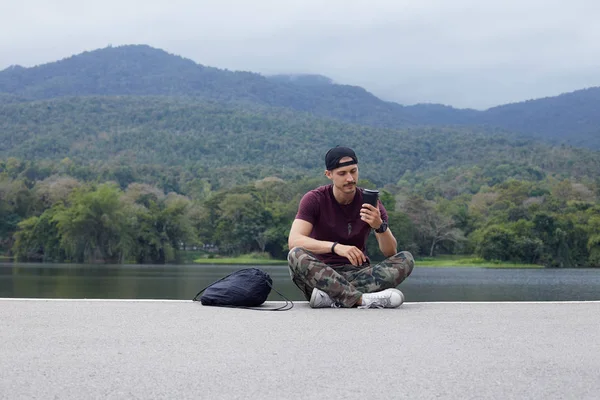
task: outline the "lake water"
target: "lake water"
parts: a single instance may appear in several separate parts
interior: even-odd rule
[[[124,299],[192,299],[198,291],[229,273],[250,266],[217,265],[107,265],[47,264],[32,264],[0,263],[0,297],[17,298],[101,298]],[[466,267],[421,268],[416,267],[413,274],[398,287],[404,292],[407,301],[415,302],[434,301],[553,301],[600,300],[600,269],[493,269]],[[256,266],[269,273],[273,280],[274,287],[292,300],[304,300],[300,292],[291,281],[286,266]],[[279,300],[278,295],[272,292],[268,300]]]

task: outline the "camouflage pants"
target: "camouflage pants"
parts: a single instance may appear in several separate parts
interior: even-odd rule
[[[295,247],[288,253],[288,265],[290,269],[290,275],[293,281],[304,294],[305,298],[309,300],[315,287],[325,292],[333,299],[343,307],[350,307],[354,306],[363,293],[368,293],[396,287],[410,275],[414,267],[414,258],[409,252],[403,251],[396,254],[375,265],[355,266],[351,265],[335,266],[330,266],[317,259],[314,254],[300,247]]]

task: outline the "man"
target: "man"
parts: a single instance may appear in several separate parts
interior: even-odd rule
[[[312,308],[338,307],[383,308],[397,308],[404,302],[404,295],[396,288],[414,269],[414,259],[409,252],[397,252],[397,242],[387,224],[387,212],[379,200],[377,208],[364,202],[362,190],[356,186],[358,179],[358,158],[352,149],[338,146],[329,150],[325,157],[326,170],[325,174],[333,183],[311,190],[303,196],[295,219],[291,227],[288,242],[290,250],[288,258],[291,278],[304,294]],[[367,238],[373,229],[381,251],[387,259],[372,267],[365,252]]]

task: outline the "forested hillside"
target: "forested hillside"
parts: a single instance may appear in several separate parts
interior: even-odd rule
[[[534,137],[542,138],[558,143],[564,142],[572,145],[596,149],[600,149],[600,87],[595,87],[564,94],[558,96],[505,105],[489,109],[480,117],[479,121],[496,126],[501,126],[511,131],[529,133]]]
[[[67,157],[80,164],[127,165],[134,170],[146,165],[179,166],[188,169],[220,170],[243,168],[256,171],[251,177],[259,177],[265,173],[296,177],[323,170],[323,154],[329,148],[341,143],[356,148],[360,157],[363,176],[380,185],[395,183],[408,171],[426,178],[442,173],[450,168],[459,168],[477,165],[495,175],[494,168],[501,165],[519,166],[520,170],[507,172],[505,177],[538,174],[528,170],[534,169],[559,176],[579,177],[600,175],[600,156],[594,152],[571,148],[556,148],[529,140],[517,139],[505,133],[485,134],[471,128],[419,128],[395,130],[346,124],[332,120],[317,119],[308,115],[283,109],[255,108],[250,110],[224,106],[214,103],[176,98],[136,97],[100,97],[66,98],[28,103],[16,103],[0,106],[0,157],[15,157],[27,160],[59,160]],[[125,185],[135,178],[131,176],[120,182]],[[233,183],[241,183],[244,177],[239,177]]]
[[[279,75],[268,77],[249,72],[236,72],[204,66],[187,59],[144,45],[111,47],[83,53],[58,61],[30,68],[15,66],[0,72],[0,103],[46,99],[67,96],[152,95],[198,97],[225,103],[279,107],[305,112],[321,117],[333,118],[348,122],[377,127],[398,128],[421,125],[434,126],[459,125],[476,127],[484,125],[508,130],[555,143],[564,143],[596,149],[600,148],[600,87],[590,88],[550,98],[534,100],[495,107],[485,111],[463,110],[437,104],[421,104],[409,106],[383,101],[360,87],[336,84],[326,77],[315,75]]]
[[[221,102],[248,103],[288,108],[312,113],[318,116],[334,117],[346,121],[378,126],[396,127],[426,123],[419,110],[380,100],[360,87],[330,84],[308,85],[302,84],[303,80],[269,79],[256,73],[221,70],[197,64],[192,61],[146,46],[123,46],[87,52],[59,61],[31,68],[13,67],[0,72],[0,92],[32,100],[69,96],[106,95],[157,95],[201,97]],[[447,107],[430,108],[425,118],[437,120],[433,123],[460,123],[471,112],[455,110],[451,113],[447,112]]]

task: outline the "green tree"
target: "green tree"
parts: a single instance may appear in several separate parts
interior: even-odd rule
[[[97,261],[110,262],[122,262],[133,245],[131,233],[128,228],[128,219],[120,198],[121,192],[116,186],[109,184],[101,184],[96,187],[75,189],[70,198],[70,206],[59,206],[53,218],[56,223],[61,239],[61,245],[65,250],[69,259],[80,262],[93,262]]]
[[[52,208],[47,210],[40,217],[34,216],[30,217],[20,222],[18,226],[18,230],[15,234],[15,242],[13,246],[13,251],[17,260],[28,261],[59,262],[65,261],[66,253],[61,244],[61,236],[58,230],[57,224],[54,218],[57,208]]]
[[[486,229],[482,236],[482,239],[477,249],[478,254],[483,258],[487,260],[510,261],[515,259],[515,250],[517,238],[514,233],[507,229],[497,226],[493,226],[487,229]]]

